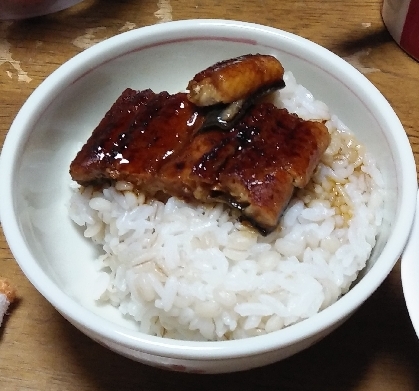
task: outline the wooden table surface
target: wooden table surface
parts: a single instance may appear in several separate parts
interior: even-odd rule
[[[244,389],[275,390],[332,390],[336,391],[359,390],[419,390],[419,342],[412,328],[403,298],[400,275],[400,262],[377,291],[348,322],[315,346],[284,361],[265,367],[241,373],[220,375],[195,375],[167,372],[140,364],[121,357],[87,338],[60,316],[30,284],[18,267],[1,232],[0,237],[0,275],[9,279],[17,287],[19,299],[0,329],[0,390],[65,390],[69,391],[126,390],[240,390]],[[71,9],[52,15],[24,21],[0,21],[0,145],[2,145],[12,121],[26,99],[47,76],[71,57],[100,41],[126,30],[173,20],[197,18],[218,18],[242,20],[268,25],[300,35],[328,48],[358,68],[387,98],[400,118],[412,144],[417,164],[419,160],[419,64],[399,49],[384,27],[380,14],[381,1],[377,0],[222,0],[87,0]]]

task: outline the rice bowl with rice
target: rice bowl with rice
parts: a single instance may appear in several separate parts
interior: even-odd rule
[[[373,156],[358,143],[350,130],[305,88],[297,83],[289,70],[284,76],[286,87],[273,97],[275,104],[307,120],[324,121],[331,135],[331,142],[308,185],[297,191],[282,217],[277,230],[265,236],[239,222],[237,214],[229,208],[220,204],[208,205],[194,205],[172,197],[166,202],[150,199],[134,190],[130,183],[120,182],[100,190],[72,184],[73,192],[69,208],[72,221],[85,228],[84,235],[103,248],[103,254],[96,260],[97,278],[92,294],[97,303],[116,306],[125,317],[137,322],[139,331],[161,337],[186,340],[226,340],[246,338],[272,332],[296,323],[313,315],[332,304],[348,291],[369,258],[383,218],[384,182]]]
[[[250,369],[282,360],[308,348],[343,324],[379,287],[389,274],[402,253],[410,231],[416,206],[417,174],[411,146],[400,120],[386,99],[372,83],[349,64],[326,49],[301,37],[271,27],[235,21],[201,19],[173,22],[134,29],[103,41],[84,51],[61,66],[38,86],[19,111],[6,137],[0,161],[1,170],[0,207],[2,227],[13,255],[23,272],[35,288],[66,319],[88,337],[120,355],[141,363],[171,370],[198,373],[223,373]],[[243,339],[202,342],[158,337],[138,331],[141,325],[131,315],[123,316],[118,305],[113,306],[109,300],[96,300],[106,289],[101,283],[103,262],[97,256],[106,254],[101,244],[94,244],[82,235],[85,228],[74,223],[69,216],[69,202],[73,193],[79,195],[70,184],[69,165],[80,147],[114,101],[116,94],[129,86],[139,91],[147,88],[174,93],[182,90],[192,74],[215,61],[252,52],[269,53],[280,59],[288,70],[292,71],[299,83],[306,87],[346,124],[376,162],[379,172],[370,164],[371,174],[379,185],[381,175],[384,183],[383,220],[376,236],[376,243],[366,264],[349,290],[334,303],[310,317],[274,332]]]

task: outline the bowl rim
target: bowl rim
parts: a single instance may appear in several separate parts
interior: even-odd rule
[[[374,292],[391,270],[402,252],[412,225],[417,193],[416,167],[411,147],[400,120],[385,98],[369,80],[344,60],[320,45],[294,34],[275,28],[252,23],[217,19],[197,19],[176,21],[143,27],[122,33],[103,41],[80,53],[59,67],[38,86],[19,111],[6,137],[0,157],[0,183],[4,184],[0,189],[0,217],[6,239],[15,258],[25,275],[40,293],[70,322],[97,335],[127,348],[154,355],[197,360],[212,360],[255,355],[285,347],[319,333],[347,317]],[[356,83],[358,88],[365,92],[366,100],[374,107],[381,107],[380,113],[392,127],[398,131],[399,152],[402,157],[400,175],[402,180],[401,205],[393,230],[397,229],[398,235],[392,235],[383,250],[383,255],[379,265],[374,265],[358,284],[335,303],[312,317],[287,328],[265,335],[247,338],[245,345],[242,340],[201,342],[169,340],[126,329],[100,317],[77,303],[63,292],[51,281],[32,256],[19,232],[19,222],[14,214],[13,175],[18,164],[19,150],[29,128],[28,119],[42,114],[36,104],[54,93],[65,79],[75,82],[74,75],[84,70],[84,74],[102,64],[128,52],[124,48],[127,43],[149,39],[161,39],[168,43],[179,34],[186,37],[192,32],[208,38],[212,38],[217,30],[224,34],[232,30],[241,30],[244,36],[269,36],[288,41],[317,58],[327,58],[327,63],[340,68],[340,74]]]

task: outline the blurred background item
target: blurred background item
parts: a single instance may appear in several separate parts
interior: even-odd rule
[[[382,14],[383,20],[388,30],[400,47],[417,60],[419,60],[419,0],[384,0],[382,10]]]
[[[0,327],[2,324],[4,316],[9,308],[10,304],[14,301],[16,297],[16,293],[15,288],[11,285],[9,281],[1,277],[0,278]]]
[[[81,2],[83,0],[0,0],[0,19],[24,19],[44,15],[62,10],[68,8]]]

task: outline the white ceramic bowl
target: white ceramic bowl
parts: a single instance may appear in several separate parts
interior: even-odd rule
[[[388,275],[402,251],[407,240],[415,209],[417,185],[415,164],[409,142],[399,120],[386,100],[368,80],[350,65],[324,48],[297,36],[272,28],[239,22],[218,20],[191,20],[166,23],[131,31],[109,39],[81,53],[62,66],[42,83],[24,105],[15,120],[6,139],[1,157],[0,178],[1,215],[3,228],[13,254],[30,281],[63,316],[90,337],[120,354],[145,363],[175,370],[208,373],[236,371],[263,365],[285,358],[310,346],[336,328],[364,302]],[[247,53],[271,53],[278,57],[286,68],[292,71],[299,82],[307,87],[347,124],[375,156],[387,182],[386,217],[375,248],[361,279],[351,290],[334,304],[311,318],[277,332],[244,340],[216,342],[184,342],[145,335],[128,328],[113,310],[95,307],[84,293],[93,279],[89,261],[96,255],[94,249],[80,234],[68,217],[66,205],[70,196],[68,168],[78,149],[125,86],[137,89],[151,88],[156,91],[167,90],[174,92],[184,89],[192,75],[219,60]]]
[[[79,3],[83,0],[0,0],[0,19],[23,19],[35,17],[61,11]]]

